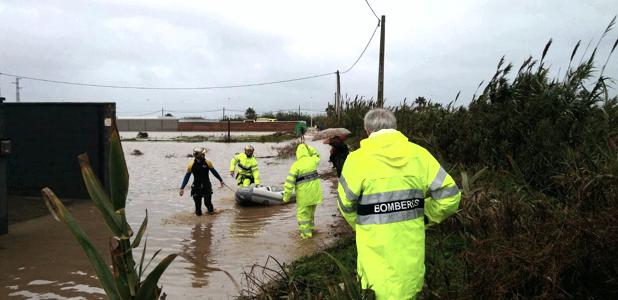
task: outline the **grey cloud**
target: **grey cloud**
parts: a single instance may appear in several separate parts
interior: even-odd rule
[[[157,6],[149,7],[126,3],[56,1],[10,1],[0,5],[6,9],[0,11],[0,44],[9,46],[0,47],[0,71],[60,80],[120,85],[161,86],[195,86],[237,84],[279,80],[344,69],[354,61],[371,32],[367,31],[363,40],[350,43],[342,35],[340,44],[326,44],[316,40],[313,47],[322,55],[300,57],[285,37],[226,21],[222,17],[184,9],[170,10]],[[547,40],[553,37],[554,43],[546,61],[555,69],[564,72],[573,46],[580,38],[585,46],[590,39],[596,40],[616,11],[613,1],[555,1],[529,1],[513,3],[509,1],[471,2],[472,16],[463,15],[449,21],[436,10],[429,19],[449,24],[446,28],[435,28],[430,24],[419,24],[404,30],[397,25],[414,23],[404,11],[411,9],[398,7],[403,3],[385,2],[375,3],[374,10],[387,15],[385,94],[391,104],[423,95],[446,104],[461,90],[461,103],[468,102],[480,81],[490,78],[499,59],[503,55],[517,66],[530,54],[538,58]],[[250,105],[260,111],[294,108],[300,105],[304,108],[323,108],[332,98],[335,87],[334,75],[307,81],[229,90],[187,91],[150,91],[120,90],[64,86],[24,80],[23,99],[31,101],[87,100],[92,101],[118,101],[118,111],[151,111],[165,107],[171,110],[207,110],[224,106],[243,109]],[[376,96],[379,39],[377,35],[370,48],[352,72],[342,75],[342,91],[351,95]],[[371,14],[352,14],[346,10],[333,24],[343,24],[351,18],[366,18],[368,25],[376,22]],[[12,79],[0,75],[0,88],[9,101],[14,100],[14,87],[9,83]],[[618,32],[612,30],[599,52],[599,63],[604,60]],[[610,76],[618,76],[618,63],[614,57],[605,72]],[[343,48],[352,55],[343,59],[338,55],[328,55],[328,50]]]

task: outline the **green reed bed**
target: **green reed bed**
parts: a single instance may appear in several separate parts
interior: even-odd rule
[[[468,105],[456,105],[457,98],[446,106],[421,97],[389,107],[397,116],[399,129],[414,142],[425,147],[436,156],[456,179],[463,192],[461,208],[457,215],[427,231],[426,285],[420,297],[424,299],[476,299],[567,298],[614,299],[618,297],[618,100],[612,87],[615,82],[603,72],[618,44],[618,39],[613,43],[608,57],[597,58],[598,49],[614,24],[614,18],[594,49],[581,49],[579,42],[570,54],[570,62],[565,72],[554,74],[544,60],[551,47],[551,39],[544,48],[540,59],[528,58],[517,68],[501,58],[495,73],[490,80],[479,85],[479,90]],[[366,112],[375,107],[375,101],[357,96],[344,102],[340,118],[336,118],[332,105],[327,108],[327,126],[349,128],[353,134],[352,141],[363,139],[363,117]],[[324,267],[293,278],[321,283],[330,271]],[[308,293],[291,298],[329,298],[327,284]],[[340,262],[348,270],[354,270],[355,261],[341,257]],[[280,295],[292,294],[284,288]],[[352,242],[343,247],[354,248]]]

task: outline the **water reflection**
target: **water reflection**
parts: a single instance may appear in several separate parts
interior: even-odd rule
[[[213,262],[213,261],[210,255],[212,239],[212,222],[208,222],[203,224],[195,224],[191,232],[191,239],[184,242],[181,255],[180,256],[192,264],[187,268],[192,276],[192,287],[196,288],[205,287],[208,283],[208,275],[212,270],[207,266]]]
[[[293,205],[285,206],[274,206],[262,207],[258,206],[252,207],[251,206],[243,207],[236,205],[236,212],[233,221],[231,222],[229,231],[232,237],[250,238],[261,234],[265,226],[271,223],[282,219],[289,218],[290,210],[296,206]]]

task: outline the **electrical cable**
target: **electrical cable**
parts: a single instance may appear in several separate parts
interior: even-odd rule
[[[247,84],[227,85],[215,86],[193,87],[156,87],[134,86],[106,85],[75,82],[55,80],[25,76],[0,72],[1,75],[12,77],[18,77],[22,79],[60,84],[91,87],[106,88],[126,89],[149,90],[206,90],[219,89],[238,88],[247,87],[268,85],[291,82],[316,78],[336,74],[333,72],[320,74],[283,80]]]
[[[355,66],[360,60],[364,54],[374,37],[377,30],[380,26],[380,21],[379,21],[372,34],[368,42],[359,56],[353,64],[346,70],[340,73],[343,74],[344,74],[348,72],[354,68]]]
[[[223,110],[224,109],[213,109],[215,110],[198,111],[186,111],[168,110],[164,110],[168,112],[183,113],[204,113],[219,112]]]
[[[160,111],[162,110],[158,110],[156,111],[147,113],[136,115],[134,116],[145,116],[154,114],[162,112]]]
[[[22,79],[44,82],[79,86],[103,88],[128,89],[145,90],[204,90],[223,89],[238,88],[269,85],[312,79],[337,74],[334,72],[325,73],[289,79],[273,81],[244,84],[194,87],[158,87],[136,86],[109,85],[105,84],[95,84],[79,82],[64,81],[33,77],[0,72],[0,76],[18,77]],[[373,39],[381,21],[367,0],[364,0],[374,15],[378,19],[378,23],[371,36],[368,42],[355,62],[347,69],[340,74],[344,74],[352,70],[362,57]]]
[[[380,22],[381,19],[380,19],[371,6],[368,1],[369,0],[365,0],[365,1],[374,15],[378,20]]]

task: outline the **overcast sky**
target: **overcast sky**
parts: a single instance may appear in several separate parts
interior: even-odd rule
[[[377,24],[377,19],[363,0],[313,1],[187,1],[139,0],[65,1],[0,0],[0,72],[46,79],[108,85],[162,87],[193,87],[233,85],[275,81],[346,70],[356,60]],[[490,79],[502,55],[517,66],[530,55],[539,58],[545,44],[552,37],[553,41],[547,60],[555,73],[565,71],[572,50],[578,40],[582,40],[580,55],[592,39],[594,45],[611,19],[618,11],[617,0],[557,1],[369,1],[378,15],[386,15],[385,97],[390,105],[421,96],[446,104],[461,90],[459,103],[467,105],[480,81]],[[21,101],[114,101],[120,116],[139,115],[164,108],[178,115],[194,115],[219,116],[220,112],[200,113],[225,107],[243,111],[250,106],[260,112],[283,109],[322,110],[333,98],[337,81],[333,75],[303,81],[246,88],[180,91],[176,90],[132,90],[70,86],[22,79]],[[366,53],[351,71],[341,76],[341,93],[375,98],[377,91],[379,29]],[[14,77],[0,76],[0,92],[9,101],[15,101]],[[618,35],[617,27],[605,39],[599,51],[599,63],[604,61]],[[618,58],[615,52],[605,74],[618,78]]]

